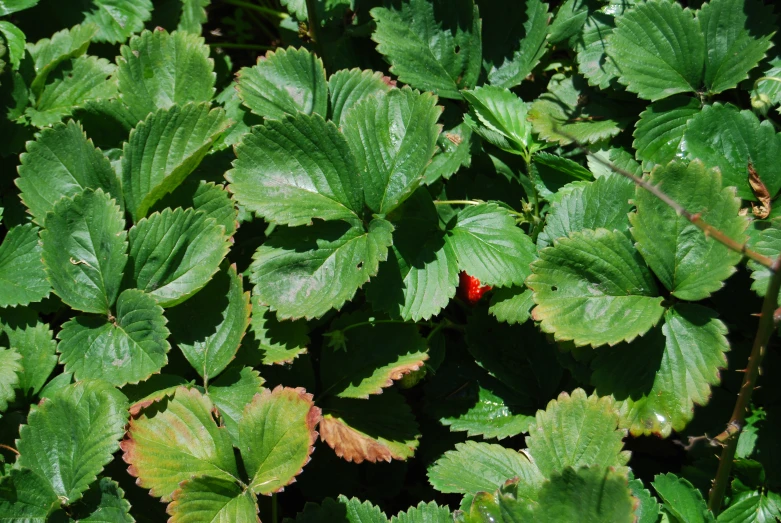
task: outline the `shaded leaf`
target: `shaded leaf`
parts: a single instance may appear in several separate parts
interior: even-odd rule
[[[656,475],[652,484],[662,500],[664,508],[683,523],[698,523],[713,522],[713,517],[708,511],[702,495],[690,482],[671,473]]]
[[[45,400],[35,409],[31,411],[26,425],[21,425],[17,447],[20,453],[18,464],[45,478],[58,497],[67,504],[78,500],[111,458],[116,449],[127,419],[127,400],[121,393],[106,383],[98,380],[82,380],[59,391],[50,399]],[[76,426],[80,430],[71,430]]]
[[[368,226],[367,232],[362,225],[340,221],[319,222],[310,227],[280,228],[255,252],[250,278],[255,287],[252,293],[258,296],[262,304],[270,306],[280,319],[320,317],[333,308],[339,309],[369,278],[377,273],[379,263],[387,258],[387,249],[391,242],[392,224],[376,217]]]
[[[95,37],[95,41],[103,41],[111,43],[118,43],[125,40],[134,33],[140,32],[144,27],[144,23],[151,18],[153,5],[151,0],[92,0],[93,9],[85,13],[84,22],[93,23],[100,29]]]
[[[388,91],[390,87],[385,81],[382,73],[368,70],[362,70],[356,69],[336,71],[328,80],[328,88],[330,96],[328,119],[339,126],[344,116],[349,109],[367,97],[378,96]]]
[[[672,430],[681,431],[692,418],[694,405],[705,405],[711,396],[711,387],[720,383],[719,369],[726,366],[725,353],[730,349],[726,337],[727,329],[712,310],[695,304],[679,304],[666,311],[664,325],[629,345],[619,345],[601,350],[592,364],[594,371],[592,382],[599,394],[611,394],[617,401],[621,427],[628,428],[634,435],[655,433],[667,438]]]
[[[4,348],[0,348],[0,387],[0,412],[6,411],[9,403],[13,401],[16,395],[15,390],[19,384],[19,375],[23,369],[21,361],[23,357],[13,348],[8,349]]]
[[[185,302],[168,310],[167,315],[173,339],[198,374],[208,382],[225,369],[235,356],[250,320],[249,292],[243,292],[242,278],[237,274],[235,266],[228,266],[217,272],[205,287],[193,297]]]
[[[326,442],[339,456],[349,462],[361,463],[367,461],[374,463],[378,461],[405,460],[413,456],[418,446],[419,431],[414,415],[400,394],[391,387],[379,395],[373,395],[368,399],[359,399],[330,397],[322,403],[323,417],[319,429],[322,441]]]
[[[345,495],[340,495],[337,500],[326,498],[320,505],[310,502],[306,503],[303,511],[299,513],[295,519],[295,523],[318,523],[326,521],[330,523],[388,523],[388,519],[381,510],[368,501],[362,502],[356,498],[348,499]],[[283,523],[289,523],[294,521],[286,518]]]
[[[737,194],[741,199],[757,200],[748,182],[748,165],[751,163],[760,179],[765,185],[771,196],[775,196],[781,188],[781,174],[776,167],[781,160],[781,138],[768,121],[761,122],[751,110],[739,111],[731,105],[714,104],[703,108],[689,123],[684,135],[689,157],[699,159],[706,165],[720,169],[724,186],[737,186]]]
[[[48,481],[29,469],[11,469],[8,474],[0,477],[0,513],[10,521],[16,520],[32,523],[45,523],[49,514],[59,505],[60,501]]]
[[[255,346],[260,353],[261,360],[264,365],[290,363],[299,356],[306,353],[310,339],[308,335],[309,329],[305,321],[301,320],[289,321],[279,321],[274,313],[260,303],[260,298],[256,295],[251,298],[252,304],[252,313],[249,333],[253,341],[245,342],[246,346],[254,350]]]
[[[439,506],[434,502],[426,503],[421,501],[418,505],[407,510],[406,512],[402,511],[398,515],[391,518],[391,523],[453,523],[453,517],[448,507]]]
[[[131,133],[123,149],[122,166],[122,181],[127,207],[136,223],[145,216],[154,203],[178,187],[199,164],[217,138],[229,126],[223,109],[211,109],[209,104],[189,104],[159,110],[140,123]]]
[[[130,515],[130,503],[124,499],[124,492],[119,486],[117,482],[107,477],[103,477],[89,487],[80,503],[74,507],[74,515],[79,522],[106,523],[132,523],[136,520]]]
[[[245,407],[252,402],[253,398],[263,390],[262,386],[264,382],[257,371],[249,367],[242,367],[232,366],[219,376],[215,381],[208,383],[207,394],[219,412],[223,424],[230,436],[234,446],[239,446],[239,424],[243,416]]]
[[[366,206],[376,213],[389,214],[414,192],[423,180],[424,170],[435,152],[437,139],[441,128],[437,123],[442,107],[435,106],[436,98],[429,93],[419,93],[406,87],[389,91],[386,95],[366,98],[347,112],[342,122],[342,129],[355,158],[363,183]]]
[[[45,270],[55,292],[65,303],[77,310],[107,315],[119,292],[123,271],[127,262],[127,242],[123,216],[120,208],[110,195],[99,189],[94,191],[90,189],[71,198],[65,197],[57,201],[52,210],[46,216],[44,227],[40,234],[43,246],[42,256]]]
[[[47,212],[51,211],[58,200],[64,196],[71,197],[86,189],[100,189],[109,194],[121,204],[123,203],[120,181],[108,160],[87,138],[78,123],[70,121],[41,131],[36,140],[26,143],[27,152],[20,154],[19,178],[15,181],[21,192],[21,198],[38,224],[43,224]]]
[[[125,276],[126,286],[143,290],[156,299],[162,307],[168,307],[181,303],[204,287],[217,271],[222,260],[229,250],[229,243],[223,227],[201,212],[191,209],[183,210],[179,208],[174,210],[166,209],[161,213],[154,213],[147,218],[141,219],[129,232],[129,261]]]
[[[213,61],[209,59],[209,49],[200,36],[181,31],[170,33],[159,29],[152,32],[146,30],[130,39],[129,43],[120,48],[121,57],[117,58],[117,77],[121,99],[127,105],[138,120],[144,119],[148,114],[160,109],[167,109],[174,105],[183,105],[189,102],[207,102],[214,96],[216,76],[213,70]]]
[[[10,347],[15,349],[22,357],[21,363],[22,367],[18,373],[19,377],[18,389],[28,398],[38,393],[43,387],[57,363],[55,352],[56,345],[49,325],[40,321],[37,315],[30,309],[7,309],[0,311],[0,330],[7,339]]]
[[[426,341],[419,333],[416,324],[382,323],[358,325],[353,329],[348,325],[343,330],[346,337],[346,350],[328,347],[323,349],[321,357],[321,375],[323,387],[322,396],[329,395],[345,398],[367,398],[373,394],[383,394],[383,388],[393,386],[393,381],[401,379],[405,374],[418,370],[428,358]],[[356,320],[365,319],[359,315]]]
[[[637,157],[646,162],[665,165],[672,160],[685,157],[687,150],[687,143],[684,137],[688,123],[701,111],[701,104],[697,98],[686,96],[674,96],[651,104],[641,113],[635,129],[633,146],[637,151]]]
[[[183,181],[183,183],[171,193],[165,196],[152,207],[151,211],[161,211],[167,207],[174,208],[180,207],[185,209],[190,208],[203,212],[207,217],[214,218],[216,222],[224,227],[228,236],[233,236],[237,228],[237,214],[235,203],[222,185],[193,178]]]
[[[534,304],[532,291],[522,286],[513,286],[511,287],[501,288],[496,290],[491,297],[489,311],[498,321],[513,324],[523,324],[530,318],[532,309]]]
[[[372,37],[377,44],[377,49],[391,65],[390,70],[403,82],[421,90],[430,91],[441,97],[460,99],[460,89],[474,87],[480,74],[482,49],[479,11],[472,0],[442,1],[409,0],[401,4],[400,8],[375,8],[370,12],[377,25]]]
[[[34,44],[28,43],[27,49],[33,60],[33,65],[35,76],[30,83],[30,88],[35,95],[39,94],[43,88],[50,72],[56,68],[61,62],[81,56],[85,53],[91,40],[98,32],[98,27],[93,24],[75,25],[69,29],[64,29],[55,33],[50,39],[46,38],[40,40]]]
[[[77,381],[86,378],[102,379],[116,386],[139,382],[158,372],[168,361],[167,356],[170,346],[166,339],[169,333],[162,309],[152,297],[138,290],[128,288],[119,297],[116,304],[116,318],[88,316],[78,316],[64,324],[57,338],[61,340],[57,348],[61,355],[60,360],[65,366],[66,371],[74,374]]]
[[[40,301],[50,294],[51,288],[41,261],[42,250],[38,237],[38,228],[31,224],[11,227],[0,245],[0,307],[13,307]]]

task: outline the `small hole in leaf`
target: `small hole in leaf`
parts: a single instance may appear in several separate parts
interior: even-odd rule
[[[357,269],[362,269],[363,263],[364,262],[359,262],[357,266]]]
[[[553,291],[557,291],[558,289],[558,287],[556,286],[552,286],[551,289]]]
[[[459,54],[460,52],[460,46],[456,45],[455,48],[455,54]]]

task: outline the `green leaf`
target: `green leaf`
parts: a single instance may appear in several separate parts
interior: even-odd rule
[[[592,364],[594,371],[592,382],[600,396],[610,394],[617,400],[617,407],[620,417],[620,426],[628,429],[635,435],[652,433],[667,437],[672,430],[681,431],[692,418],[694,405],[706,405],[711,394],[711,387],[720,383],[719,369],[726,366],[725,353],[730,349],[726,337],[727,329],[711,309],[692,304],[678,304],[665,312],[665,325],[630,344],[601,349]]]
[[[82,56],[75,59],[61,63],[49,76],[49,82],[44,87],[33,108],[28,108],[26,112],[31,124],[37,127],[49,126],[59,122],[66,116],[70,115],[75,107],[83,104],[88,100],[114,97],[117,92],[116,84],[108,79],[115,72],[115,66],[105,59],[92,56]]]
[[[534,518],[533,510],[534,506],[526,496],[517,494],[520,483],[517,478],[508,481],[502,486],[491,493],[485,491],[465,495],[461,504],[461,509],[455,512],[455,521],[459,523],[483,523],[488,519],[497,523],[512,523],[530,521]],[[533,488],[533,497],[537,496],[538,487]]]
[[[628,91],[637,93],[640,98],[654,101],[682,92],[697,92],[701,84],[707,56],[706,39],[692,11],[684,8],[678,3],[664,0],[650,0],[636,6],[615,20],[616,28],[608,40],[608,52],[620,69],[619,81],[626,86]]]
[[[676,158],[684,158],[687,151],[687,143],[684,138],[688,123],[701,111],[701,104],[697,98],[682,95],[668,98],[651,104],[641,113],[635,129],[633,146],[637,151],[637,158],[646,162],[665,165]]]
[[[239,447],[247,473],[250,478],[250,488],[257,494],[268,494],[281,491],[294,480],[308,461],[317,435],[315,428],[321,418],[321,410],[313,405],[312,394],[307,394],[303,388],[289,388],[278,386],[272,391],[266,389],[255,397],[246,407],[239,425]]]
[[[202,31],[202,27],[206,22],[208,17],[206,9],[210,4],[212,0],[181,0],[181,13],[177,27],[178,31],[186,31],[195,34],[200,35]]]
[[[28,468],[47,480],[54,491],[63,503],[71,503],[79,499],[103,468],[111,461],[112,455],[118,447],[118,441],[124,433],[124,427],[127,420],[127,400],[121,393],[106,383],[98,380],[83,380],[63,389],[31,411],[27,419],[27,424],[21,426],[17,446],[20,456],[17,462],[19,466]]]
[[[8,349],[0,347],[0,412],[4,411],[8,408],[8,404],[13,401],[16,395],[15,389],[17,389],[19,384],[19,374],[23,371],[22,356],[15,348]]]
[[[363,182],[366,204],[375,213],[388,214],[397,207],[416,190],[422,181],[424,172],[435,151],[440,128],[436,123],[442,109],[435,105],[437,99],[429,93],[421,94],[406,87],[389,91],[386,95],[367,98],[347,112],[342,122],[342,129],[355,158]]]
[[[519,84],[531,73],[547,50],[547,43],[550,15],[548,11],[548,4],[539,0],[529,0],[513,4],[495,0],[480,2],[484,23],[483,27],[484,65],[489,83],[498,87],[510,88]],[[521,18],[520,10],[525,8],[522,30],[517,21]]]
[[[206,380],[212,379],[225,369],[235,356],[250,320],[249,292],[243,292],[242,278],[238,275],[234,266],[227,266],[215,274],[206,286],[192,298],[181,304],[168,310],[167,315],[173,339],[198,374]]]
[[[184,209],[191,208],[204,213],[207,217],[214,218],[218,225],[224,226],[227,236],[233,236],[237,228],[237,213],[235,203],[222,185],[204,181],[192,177],[181,184],[177,189],[165,196],[152,207],[151,211],[163,211],[166,207],[175,208],[180,207]]]
[[[632,225],[632,234],[637,242],[637,248],[663,285],[677,298],[688,301],[697,301],[708,297],[723,286],[723,281],[736,271],[734,267],[741,260],[742,255],[713,240],[663,202],[646,190],[638,188],[634,199],[637,210],[628,217]],[[654,168],[647,180],[654,185],[662,185],[666,194],[692,213],[701,214],[703,220],[739,243],[745,236],[747,220],[738,214],[742,202],[736,197],[734,188],[722,188],[721,175],[717,169],[706,170],[702,162],[695,160],[688,164],[676,162]]]
[[[781,253],[781,230],[775,223],[771,222],[771,226],[761,231],[757,236],[751,235],[748,242],[750,248],[763,255],[773,258],[777,258]],[[772,275],[771,270],[754,261],[749,261],[747,265],[751,271],[751,277],[754,281],[751,287],[759,296],[764,297]]]
[[[406,512],[402,511],[398,515],[391,518],[391,523],[453,523],[453,517],[448,507],[439,506],[434,502],[426,503],[421,501],[418,505],[407,510]]]
[[[575,389],[571,396],[563,391],[557,399],[550,402],[545,411],[538,411],[536,422],[529,430],[529,435],[526,440],[528,451],[544,477],[549,477],[557,471],[562,472],[568,467],[578,468],[584,466],[612,467],[622,472],[626,470],[625,466],[629,460],[629,453],[622,450],[626,431],[618,429],[618,418],[612,398],[606,397],[601,398],[594,394],[589,396],[581,389]]]
[[[296,516],[295,523],[320,523],[326,521],[330,523],[388,523],[388,519],[378,507],[374,506],[368,501],[362,502],[356,498],[349,499],[343,495],[339,495],[338,500],[326,498],[321,505],[310,502],[306,503],[303,511]],[[293,521],[286,518],[283,523],[289,523]]]
[[[448,179],[463,166],[469,166],[471,163],[473,143],[472,138],[472,130],[464,121],[457,125],[442,132],[437,140],[438,150],[424,171],[424,183],[429,186],[441,178]]]
[[[27,152],[20,154],[19,178],[15,181],[21,192],[21,199],[28,208],[36,223],[43,224],[46,213],[52,210],[56,202],[64,196],[72,197],[86,189],[101,189],[112,196],[121,204],[123,203],[120,181],[107,158],[92,143],[86,136],[79,124],[72,120],[64,124],[58,124],[51,128],[43,129],[34,141],[26,143]]]
[[[448,225],[446,242],[452,247],[458,261],[458,267],[479,280],[484,285],[502,287],[521,284],[529,274],[529,264],[535,259],[536,251],[530,238],[515,223],[515,219],[505,208],[493,203],[487,203],[476,205],[469,205],[460,210],[453,221]]]
[[[731,105],[714,104],[706,107],[690,121],[684,135],[689,157],[699,159],[708,167],[718,167],[721,172],[724,186],[737,186],[737,194],[741,199],[757,200],[748,182],[748,166],[750,162],[773,198],[781,188],[781,174],[776,167],[781,161],[781,137],[768,121],[761,122],[751,110],[739,111]]]
[[[393,235],[394,242],[387,261],[380,264],[379,274],[367,286],[366,295],[375,310],[388,312],[391,316],[414,321],[430,318],[444,308],[455,294],[458,281],[458,270],[455,253],[445,239],[445,234],[440,228],[438,214],[430,196],[425,189],[419,189],[392,216],[396,228]]]
[[[172,500],[166,511],[171,517],[169,521],[173,523],[193,523],[197,521],[230,521],[236,523],[254,523],[259,521],[257,514],[258,509],[256,499],[250,490],[244,488],[234,481],[208,476],[197,476],[183,482],[179,488],[172,493]]]
[[[771,39],[775,30],[775,17],[771,8],[756,0],[713,0],[703,5],[697,16],[704,37],[707,50],[704,78],[704,83],[711,93],[718,93],[734,87],[747,78],[750,70],[757,66],[772,45]]]
[[[497,289],[491,296],[489,311],[498,321],[513,324],[523,324],[531,317],[531,310],[534,304],[532,291],[522,286],[513,286]]]
[[[269,308],[262,305],[259,296],[255,295],[251,298],[252,304],[252,313],[249,334],[252,341],[245,341],[244,345],[252,349],[256,348],[260,353],[262,364],[267,365],[291,363],[299,356],[306,353],[310,339],[308,335],[309,329],[306,322],[302,320],[290,321],[279,321],[274,313]]]
[[[535,142],[532,136],[532,127],[526,118],[529,105],[507,89],[491,86],[483,86],[470,91],[464,91],[463,95],[470,106],[470,113],[465,118],[466,123],[485,140],[502,149],[515,154],[525,153],[531,149]]]
[[[122,386],[128,383],[137,383],[160,371],[168,362],[167,356],[170,346],[166,340],[169,334],[162,309],[151,296],[134,289],[127,289],[117,298],[115,318],[87,316],[78,316],[64,324],[57,338],[61,340],[57,348],[61,355],[60,360],[65,366],[66,371],[74,374],[77,381],[86,378],[102,379],[116,386]]]
[[[330,395],[345,398],[367,398],[372,394],[383,394],[383,389],[392,385],[394,380],[399,380],[406,374],[420,369],[428,358],[426,341],[419,333],[416,324],[382,323],[358,325],[351,329],[349,324],[343,330],[347,340],[346,350],[328,347],[323,349],[321,357],[321,376],[323,387],[322,396]],[[355,318],[347,316],[346,320],[364,320],[363,314]]]
[[[305,49],[287,48],[269,52],[255,66],[242,68],[237,74],[238,78],[237,91],[244,104],[254,113],[262,117],[280,119],[287,115],[296,115],[299,111],[309,115],[316,113],[324,117],[327,115],[328,99],[326,76],[321,59]]]
[[[37,4],[39,0],[0,0],[0,16],[5,16],[9,14],[31,8]]]
[[[164,309],[181,303],[204,287],[218,270],[222,260],[231,246],[223,228],[200,211],[179,209],[166,209],[161,213],[154,213],[138,222],[129,232],[129,261],[125,277],[125,285],[143,290],[157,300]]]
[[[555,74],[550,80],[547,92],[540,96],[532,105],[528,114],[528,119],[541,140],[556,141],[563,145],[570,144],[573,138],[583,143],[593,143],[616,135],[628,124],[626,109],[618,111],[615,101],[610,100],[591,90],[582,78]]]
[[[8,51],[9,59],[13,69],[17,70],[24,55],[25,50],[26,38],[20,28],[8,21],[0,21],[0,31]]]
[[[656,475],[652,484],[663,503],[664,508],[682,523],[699,523],[712,522],[713,518],[708,511],[702,495],[690,482],[671,473]]]
[[[353,69],[337,71],[328,80],[328,89],[330,94],[329,119],[337,125],[341,125],[343,117],[350,108],[366,98],[370,97],[379,96],[389,91],[390,87],[382,73],[366,70]]]
[[[627,232],[629,228],[628,214],[632,207],[631,201],[635,195],[635,188],[632,182],[620,175],[602,177],[591,183],[574,189],[552,205],[546,217],[545,227],[538,237],[537,244],[538,249],[549,246],[557,239],[569,236],[570,233],[590,229],[604,228],[613,231]]]
[[[239,433],[239,424],[243,416],[245,407],[251,402],[255,396],[263,391],[262,386],[264,382],[257,371],[249,367],[243,367],[231,366],[214,381],[208,383],[207,393],[219,412],[223,424],[230,436],[234,446],[240,446]]]
[[[188,104],[182,107],[174,106],[169,109],[161,109],[151,115],[134,129],[123,149],[122,166],[122,181],[127,207],[136,223],[145,216],[154,203],[178,187],[199,164],[217,138],[230,125],[222,109],[210,109],[210,104]]]
[[[330,397],[323,402],[323,418],[319,426],[321,439],[335,451],[336,455],[350,462],[361,463],[365,460],[374,464],[378,461],[405,460],[413,456],[418,446],[419,430],[414,415],[402,396],[393,388],[389,388],[379,395],[373,395],[368,399],[361,399]]]
[[[281,319],[312,318],[320,317],[333,308],[338,309],[354,296],[355,292],[377,272],[380,261],[387,259],[387,249],[392,242],[391,234],[393,227],[389,222],[376,217],[368,226],[368,232],[360,223],[336,222],[318,222],[309,227],[287,228],[278,228],[255,253],[250,278],[255,287],[253,293]]]
[[[268,119],[264,125],[253,128],[236,148],[237,159],[232,170],[226,174],[230,189],[239,203],[269,221],[289,225],[311,225],[313,219],[334,220],[359,218],[363,211],[363,186],[361,177],[346,141],[335,125],[318,115],[310,116],[300,113],[293,117],[286,117],[281,121]]]
[[[27,49],[33,60],[33,67],[36,74],[29,87],[36,96],[40,93],[46,83],[49,73],[57,67],[63,61],[78,57],[85,53],[91,40],[98,33],[98,27],[93,24],[75,25],[69,29],[64,29],[55,33],[50,39],[43,39],[33,44],[27,43]]]
[[[635,509],[636,523],[657,523],[659,516],[661,507],[656,499],[644,486],[643,482],[638,479],[634,479],[630,471],[630,476],[629,486],[633,495],[638,501],[637,505]]]
[[[170,34],[163,30],[155,30],[154,32],[146,31],[130,39],[129,43],[120,48],[121,57],[117,58],[117,77],[121,98],[139,121],[159,109],[167,109],[174,105],[183,105],[189,102],[205,102],[211,100],[215,91],[216,76],[213,70],[213,61],[209,59],[209,49],[200,36],[184,32],[175,32]]]
[[[22,357],[18,388],[24,396],[29,398],[38,393],[43,387],[58,361],[55,352],[56,344],[53,338],[53,334],[48,324],[41,322],[36,314],[29,308],[0,310],[0,330],[7,339],[9,347],[14,348]]]
[[[601,9],[601,11],[590,13],[586,20],[581,32],[570,39],[570,45],[577,53],[576,58],[579,72],[586,77],[589,85],[605,89],[611,86],[620,74],[619,70],[615,62],[608,53],[608,39],[615,27],[615,10],[622,11],[625,4],[612,4]]]
[[[723,512],[719,516],[717,520],[720,523],[773,523],[781,519],[781,498],[776,494],[772,492],[763,493],[763,492],[752,491],[747,495],[738,498]]]
[[[579,32],[587,20],[590,11],[594,6],[587,0],[565,0],[558,8],[549,28],[551,43],[557,43],[570,38]]]
[[[643,176],[643,170],[640,164],[634,159],[634,155],[625,149],[618,147],[612,147],[608,149],[600,149],[588,157],[588,166],[595,178],[599,178],[607,176],[611,176],[615,174],[610,168],[597,160],[597,158],[609,163],[618,168],[623,169],[639,177]]]
[[[72,514],[76,517],[78,522],[107,523],[134,523],[134,518],[129,514],[130,504],[124,498],[124,492],[114,480],[102,477],[89,488],[81,501]]]
[[[544,479],[539,470],[528,454],[493,444],[471,441],[455,444],[456,449],[447,452],[434,463],[428,470],[429,483],[441,493],[460,493],[467,494],[482,491],[492,492],[512,478],[519,477],[523,484],[533,488],[537,488]]]
[[[60,504],[60,500],[50,486],[48,481],[29,469],[10,469],[8,476],[0,476],[0,514],[9,521],[19,521],[29,523],[46,523],[48,515]]]
[[[93,0],[92,4],[94,8],[85,14],[84,23],[93,23],[100,29],[94,39],[102,42],[119,43],[124,41],[134,33],[140,32],[144,27],[144,22],[151,20],[153,5],[151,0]]]
[[[42,253],[45,270],[55,292],[65,303],[77,310],[102,314],[107,316],[119,292],[123,271],[127,262],[127,242],[123,216],[120,208],[109,194],[100,189],[89,189],[71,198],[66,197],[57,201],[52,210],[46,215],[45,227],[40,234],[43,246]]]
[[[557,523],[565,521],[577,521],[585,523],[599,523],[608,521],[618,523],[632,523],[636,520],[633,512],[635,500],[632,496],[625,473],[609,469],[602,464],[578,469],[570,467],[565,468],[560,472],[554,472],[540,490],[534,514],[534,520],[543,523]]]
[[[51,293],[51,286],[47,280],[41,260],[42,250],[38,238],[38,229],[31,224],[11,227],[0,245],[0,307],[13,307],[40,301]]]
[[[376,8],[370,11],[377,25],[371,38],[378,44],[377,49],[391,65],[390,71],[403,82],[421,90],[430,91],[441,97],[460,99],[460,89],[475,87],[480,73],[482,49],[480,16],[477,7],[472,0],[444,1],[409,0],[401,4],[400,9]]]
[[[597,346],[631,340],[651,329],[660,319],[664,311],[652,275],[627,237],[621,232],[603,229],[591,230],[585,229],[554,241],[554,246],[541,250],[539,259],[531,264],[532,275],[525,282],[534,292],[534,300],[538,305],[531,313],[544,332],[552,333],[557,341],[572,340],[577,346],[588,345]]]
[[[146,408],[139,417],[131,419],[126,439],[122,442],[123,458],[129,465],[128,473],[138,478],[137,482],[140,487],[150,489],[150,494],[168,502],[181,482],[198,475],[205,475],[234,482],[238,477],[233,448],[227,430],[217,427],[212,416],[213,404],[208,398],[197,391],[179,387],[172,399],[164,399]]]

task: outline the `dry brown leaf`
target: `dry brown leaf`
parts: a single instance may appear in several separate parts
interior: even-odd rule
[[[771,211],[771,195],[754,168],[752,163],[748,162],[749,183],[755,196],[759,199],[759,203],[752,203],[752,209],[754,216],[760,219],[763,219],[768,217]]]

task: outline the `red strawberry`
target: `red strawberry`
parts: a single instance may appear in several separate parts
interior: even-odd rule
[[[458,295],[471,305],[475,305],[481,298],[484,294],[493,288],[490,286],[482,286],[479,280],[463,271],[459,275],[459,282]]]

